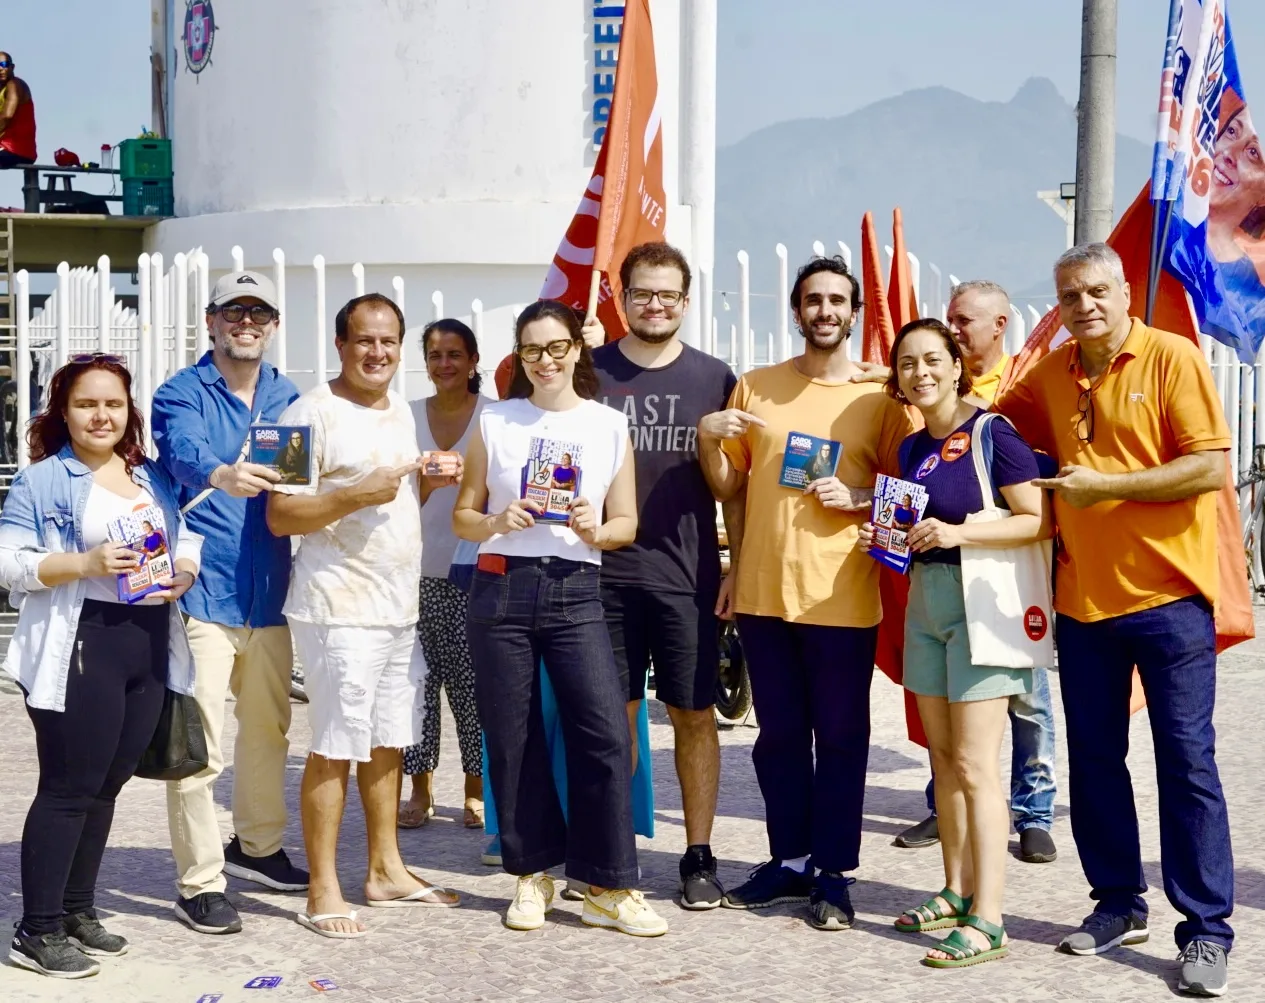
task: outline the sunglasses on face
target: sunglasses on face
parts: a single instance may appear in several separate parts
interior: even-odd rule
[[[12,68],[14,64],[10,61],[0,60],[0,69],[7,69]]]
[[[114,354],[98,352],[92,353],[81,353],[70,356],[67,361],[71,364],[83,364],[97,362],[103,362],[121,365],[125,365],[125,359],[121,356]]]
[[[666,308],[672,308],[678,306],[684,298],[684,293],[677,290],[653,290],[633,287],[626,290],[627,295],[632,303],[639,306],[647,306],[656,296],[662,306]]]
[[[272,308],[265,305],[246,306],[238,303],[231,303],[217,308],[217,312],[221,315],[226,322],[233,324],[239,323],[248,315],[253,323],[258,326],[263,326],[278,318],[278,312]]]
[[[559,340],[549,342],[546,346],[532,345],[521,346],[518,350],[518,354],[521,360],[526,363],[537,363],[546,352],[554,360],[563,360],[577,342],[572,340]]]

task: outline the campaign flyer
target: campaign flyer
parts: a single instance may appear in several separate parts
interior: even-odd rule
[[[530,441],[528,459],[523,468],[520,497],[542,505],[543,513],[535,517],[541,520],[559,522],[569,522],[571,505],[580,492],[582,448],[579,443],[533,436]]]
[[[117,574],[117,594],[120,601],[134,603],[155,592],[164,590],[165,586],[158,584],[159,579],[170,577],[173,572],[174,560],[171,554],[162,511],[158,506],[150,505],[139,509],[128,515],[111,520],[107,525],[107,539],[124,544],[140,557],[140,564],[134,571]]]
[[[792,431],[788,435],[779,482],[781,486],[802,489],[815,480],[834,476],[841,453],[841,442],[815,437],[805,433]]]
[[[305,486],[311,484],[311,426],[296,426],[269,424],[252,424],[249,429],[249,444],[248,461],[268,467],[281,475],[281,484]]]
[[[908,571],[912,556],[907,540],[908,532],[925,513],[929,497],[925,488],[916,483],[880,474],[877,478],[873,498],[872,515],[875,537],[868,554],[902,574]]]
[[[421,452],[422,472],[424,476],[440,476],[451,477],[456,475],[461,466],[462,454],[457,451],[428,451]]]

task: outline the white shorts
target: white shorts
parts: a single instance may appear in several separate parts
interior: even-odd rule
[[[418,742],[420,734],[414,709],[415,697],[424,684],[426,669],[415,626],[401,627],[326,626],[290,619],[291,634],[305,677],[312,751],[330,760],[370,761],[372,748],[405,748]]]

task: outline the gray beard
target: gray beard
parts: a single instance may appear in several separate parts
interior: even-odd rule
[[[234,344],[230,338],[224,337],[221,342],[220,348],[228,359],[235,361],[260,361],[267,347],[267,341],[261,338],[255,349],[244,349]]]

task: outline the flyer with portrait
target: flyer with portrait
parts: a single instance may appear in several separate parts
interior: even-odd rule
[[[462,455],[459,451],[447,450],[429,450],[421,452],[422,472],[424,476],[440,476],[451,477],[456,475],[461,467],[462,461]]]
[[[908,571],[912,556],[907,540],[909,531],[922,517],[926,510],[929,496],[925,488],[916,483],[880,474],[876,478],[873,500],[872,515],[875,537],[869,553],[873,558],[903,574]]]
[[[813,481],[834,476],[841,453],[841,442],[817,437],[805,433],[792,431],[788,435],[779,481],[779,485],[802,490]]]
[[[306,486],[311,484],[311,425],[297,426],[269,424],[252,424],[249,429],[249,450],[247,458],[249,462],[265,466],[281,474],[281,484]]]
[[[170,578],[174,569],[174,561],[171,553],[162,510],[157,506],[151,505],[140,508],[129,515],[111,520],[107,525],[107,539],[124,544],[139,556],[140,564],[134,571],[117,574],[117,594],[120,601],[134,603],[155,592],[164,590],[166,586],[158,584],[159,579]]]
[[[571,503],[578,497],[581,479],[582,446],[578,443],[539,437],[531,437],[527,462],[523,467],[520,498],[536,502],[543,508],[542,514],[536,516],[537,520],[569,522]]]

